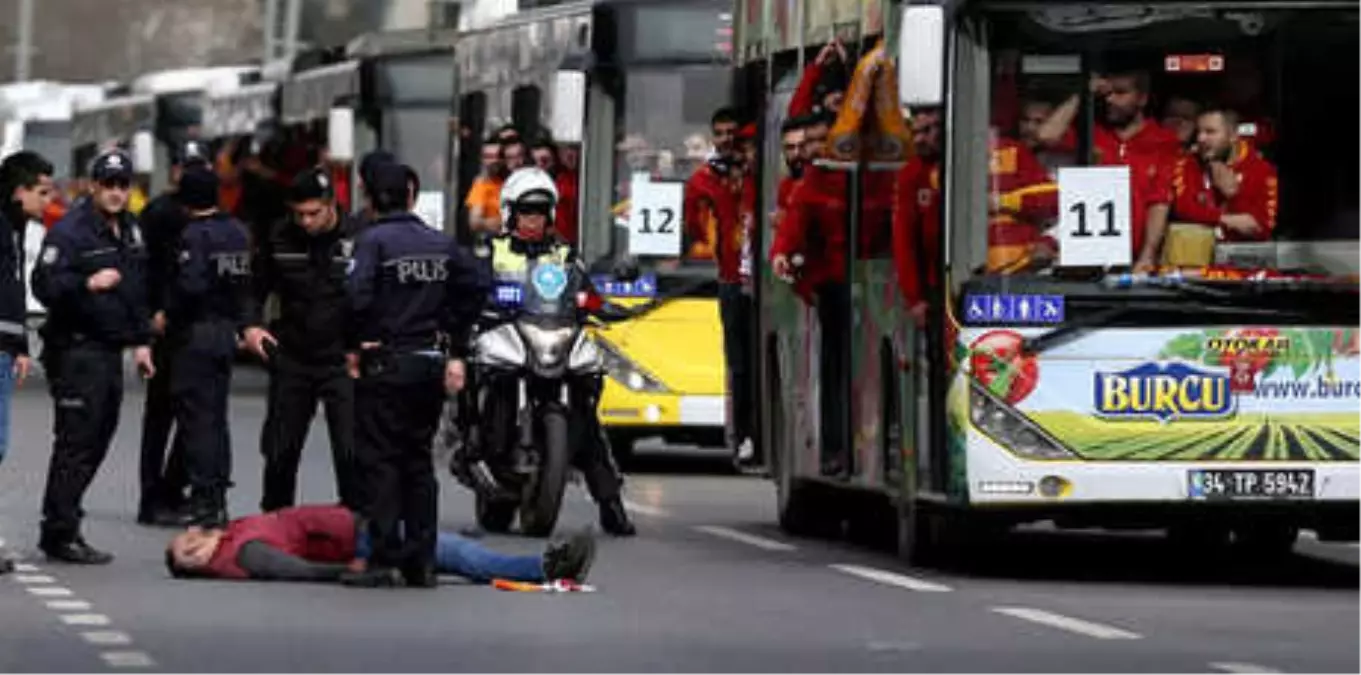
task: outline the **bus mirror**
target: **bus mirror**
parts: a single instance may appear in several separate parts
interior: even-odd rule
[[[586,80],[585,73],[571,70],[557,70],[553,76],[550,128],[553,139],[560,143],[582,143],[585,109]]]
[[[902,8],[898,37],[898,81],[900,101],[903,105],[911,107],[940,105],[943,101],[943,88],[945,44],[944,12],[941,6],[908,5]]]
[[[152,131],[143,130],[135,132],[132,140],[133,160],[133,165],[137,173],[150,174],[155,171],[155,140]]]
[[[331,160],[341,162],[351,162],[354,158],[354,111],[349,108],[339,107],[330,109],[329,113],[327,134],[328,146],[328,153]]]

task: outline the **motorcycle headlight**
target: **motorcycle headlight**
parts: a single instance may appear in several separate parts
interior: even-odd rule
[[[597,345],[596,341],[584,332],[580,332],[569,358],[569,370],[576,372],[596,371],[603,367],[602,351]]]
[[[970,414],[973,425],[999,444],[1026,459],[1043,460],[1074,459],[1074,455],[1040,427],[1007,404],[990,393],[981,385],[970,379]]]
[[[604,340],[597,341],[606,371],[610,377],[635,392],[662,393],[669,392],[666,387],[659,379],[652,375],[620,353],[617,349]]]
[[[576,331],[573,327],[550,328],[546,329],[533,324],[521,323],[519,328],[539,364],[546,366],[553,366],[559,363],[567,354],[568,348]]]
[[[474,362],[491,365],[520,366],[524,364],[527,356],[523,342],[512,326],[504,325],[479,334],[474,342]]]

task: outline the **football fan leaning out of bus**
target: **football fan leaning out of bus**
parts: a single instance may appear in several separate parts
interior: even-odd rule
[[[942,115],[939,108],[922,108],[916,111],[913,120],[914,155],[897,175],[894,198],[893,250],[896,273],[905,302],[919,324],[924,323],[927,297],[922,281],[931,286],[939,280],[934,263],[934,252],[938,249],[940,233],[940,165],[942,142]],[[925,277],[917,271],[924,267],[926,271]]]
[[[496,137],[486,139],[481,148],[482,171],[474,181],[464,202],[469,210],[469,224],[474,231],[494,235],[500,231],[501,219],[499,203],[501,189],[507,173],[501,154],[501,146]]]
[[[577,222],[578,188],[574,163],[567,161],[572,153],[565,153],[546,135],[535,141],[531,149],[534,164],[551,175],[554,179],[559,195],[554,221],[554,228],[559,236],[575,246],[579,244]]]

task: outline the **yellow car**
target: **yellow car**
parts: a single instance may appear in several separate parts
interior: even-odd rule
[[[608,373],[597,413],[608,434],[616,457],[622,460],[630,457],[635,440],[657,436],[669,443],[691,443],[709,447],[724,447],[727,412],[722,333],[716,298],[678,298],[638,318],[594,330],[593,336],[602,350]]]

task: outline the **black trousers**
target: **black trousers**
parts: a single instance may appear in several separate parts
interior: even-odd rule
[[[821,331],[820,378],[819,393],[821,417],[820,431],[823,464],[837,464],[839,469],[849,469],[850,452],[848,447],[850,415],[850,362],[849,343],[851,328],[851,314],[848,285],[830,282],[817,289],[817,313]]]
[[[752,296],[743,293],[741,284],[721,284],[719,293],[720,315],[723,328],[724,350],[729,379],[728,388],[732,403],[732,443],[734,448],[744,440],[752,437],[753,409],[755,390],[753,384],[753,334],[754,312]]]
[[[603,378],[596,378],[586,384],[587,390],[582,393],[587,397],[583,404],[574,405],[574,415],[578,416],[570,426],[581,434],[573,445],[578,449],[573,456],[573,463],[582,474],[589,493],[597,504],[603,505],[619,499],[624,480],[614,460],[608,437],[599,421],[597,408],[603,384]]]
[[[369,518],[369,532],[373,550],[371,565],[378,568],[429,569],[433,567],[438,521],[438,486],[434,474],[431,447],[445,398],[443,383],[445,361],[439,357],[386,353],[366,353],[361,363],[361,376],[355,386],[355,450],[365,485],[363,514]]]
[[[355,463],[354,440],[355,387],[343,364],[313,365],[300,363],[281,354],[272,359],[267,414],[261,434],[261,449],[264,456],[262,511],[267,512],[295,505],[298,471],[305,443],[319,402],[323,404],[331,447],[337,490],[341,503],[355,511],[363,511]]]
[[[43,501],[41,546],[57,546],[78,538],[84,512],[81,506],[84,495],[105,458],[118,424],[123,394],[123,360],[121,348],[85,342],[59,346],[49,345],[43,353],[44,366],[48,374],[50,392],[54,401],[54,442]]]
[[[191,490],[191,499],[198,507],[219,506],[230,483],[232,463],[228,403],[236,340],[233,326],[227,322],[205,321],[184,328],[185,332],[176,343],[172,366],[171,391],[176,423],[184,439],[187,473]]]
[[[160,505],[174,505],[182,500],[182,493],[188,481],[184,455],[183,433],[174,426],[174,412],[171,388],[174,349],[162,339],[151,346],[156,375],[147,382],[142,424],[140,471],[141,504],[143,509]],[[171,442],[172,429],[174,429],[174,438],[167,458],[167,444]]]

